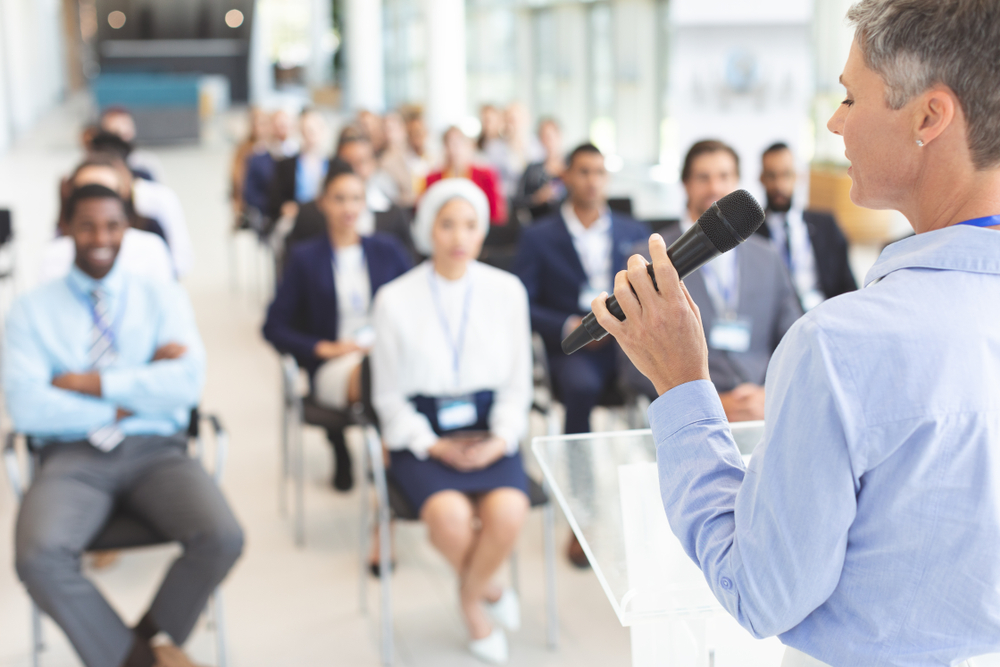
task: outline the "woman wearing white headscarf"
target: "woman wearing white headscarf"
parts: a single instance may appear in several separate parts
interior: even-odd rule
[[[492,581],[498,569],[510,554],[528,509],[527,484],[518,445],[526,430],[532,390],[529,312],[525,289],[515,276],[475,261],[489,226],[489,207],[483,192],[469,180],[455,178],[435,183],[421,200],[412,232],[417,251],[432,258],[385,286],[377,296],[374,312],[376,343],[372,353],[373,400],[391,456],[390,476],[429,527],[431,542],[448,560],[460,576],[462,609],[472,640],[469,648],[480,658],[499,665],[507,660],[507,641],[504,632],[491,621],[512,630],[520,625],[517,597]]]

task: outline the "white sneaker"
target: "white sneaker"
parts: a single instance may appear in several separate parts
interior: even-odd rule
[[[505,588],[502,593],[501,597],[494,603],[487,603],[486,606],[488,612],[495,622],[507,630],[512,631],[520,630],[521,624],[520,604],[518,594],[511,588]]]
[[[484,662],[496,665],[502,665],[507,663],[509,655],[507,638],[503,630],[495,627],[489,636],[478,640],[472,640],[469,644],[469,650],[475,657]]]

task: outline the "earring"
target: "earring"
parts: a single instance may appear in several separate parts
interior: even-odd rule
[[[917,138],[916,143],[918,147],[922,147],[924,146],[924,142],[920,139],[918,139]]]

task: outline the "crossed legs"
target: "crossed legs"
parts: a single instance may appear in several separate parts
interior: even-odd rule
[[[449,490],[436,493],[425,501],[420,517],[428,525],[431,542],[446,558],[458,574],[460,583],[460,603],[471,637],[476,640],[488,636],[492,630],[492,625],[483,607],[483,602],[496,602],[503,592],[493,578],[513,550],[529,508],[529,501],[524,493],[515,488],[498,488],[474,500],[462,493]]]

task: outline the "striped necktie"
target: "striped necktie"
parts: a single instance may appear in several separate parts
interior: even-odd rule
[[[88,365],[91,370],[99,371],[107,367],[117,359],[117,353],[106,294],[98,288],[90,292],[93,304],[93,323],[90,336],[90,345],[88,353]],[[89,434],[88,441],[95,447],[105,452],[111,451],[121,443],[125,436],[115,422],[97,429]]]

